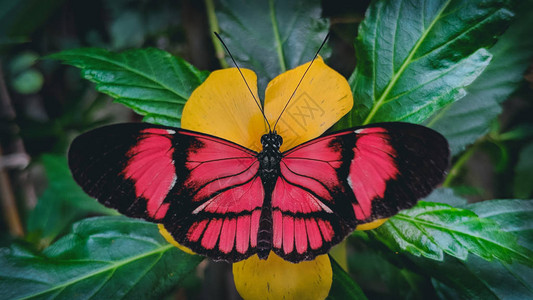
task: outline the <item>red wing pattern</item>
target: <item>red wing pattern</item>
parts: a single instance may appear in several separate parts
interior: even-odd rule
[[[258,252],[258,234],[264,230],[270,231],[271,243],[272,250],[287,260],[295,262],[311,259],[326,252],[347,235],[359,224],[392,216],[402,209],[410,208],[443,180],[448,163],[449,152],[446,140],[438,133],[422,126],[404,123],[382,123],[342,131],[314,139],[282,154],[278,178],[273,186],[263,187],[257,153],[236,144],[212,136],[180,129],[144,124],[125,124],[108,126],[88,132],[75,139],[69,151],[69,165],[75,179],[87,193],[107,206],[115,208],[125,215],[164,224],[176,241],[198,253],[217,260],[238,261]],[[271,216],[271,223],[263,217],[262,212]]]
[[[143,124],[121,124],[100,128],[81,135],[73,143],[69,152],[69,164],[75,179],[89,195],[94,196],[105,205],[116,209],[127,216],[143,218],[150,221],[164,224],[178,242],[201,254],[207,255],[215,259],[240,260],[255,253],[260,215],[264,197],[264,190],[258,174],[259,163],[256,157],[257,153],[225,140],[194,132],[173,128]]]
[[[432,189],[443,180],[445,171],[448,166],[449,152],[446,140],[438,133],[422,126],[403,123],[383,123],[343,131],[320,137],[296,147],[284,153],[280,168],[281,174],[272,193],[273,227],[273,250],[279,255],[293,262],[310,259],[329,250],[331,246],[339,242],[359,224],[394,215],[400,210],[412,207],[419,199],[429,194]]]

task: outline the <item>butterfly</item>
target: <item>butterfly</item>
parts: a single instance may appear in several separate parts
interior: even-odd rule
[[[68,152],[69,166],[75,180],[85,192],[107,206],[116,209],[124,215],[162,224],[178,243],[212,259],[236,262],[257,254],[259,258],[266,259],[271,252],[291,262],[310,260],[329,251],[332,246],[340,242],[360,224],[393,216],[401,210],[414,206],[419,199],[426,196],[444,179],[449,163],[449,148],[446,139],[434,130],[418,125],[398,122],[380,123],[346,129],[321,136],[282,152],[283,137],[275,131],[281,114],[272,128],[264,116],[269,129],[261,138],[262,149],[258,152],[222,138],[185,129],[141,123],[118,124],[94,129],[75,138]]]
[[[227,140],[194,131],[142,123],[119,124],[98,128],[78,136],[71,145],[68,156],[69,165],[74,178],[86,193],[125,215],[163,224],[176,241],[198,253],[214,259],[235,262],[256,254],[261,258],[266,258],[270,251],[291,262],[313,259],[344,239],[359,224],[392,216],[403,209],[410,208],[443,180],[449,157],[448,145],[444,137],[431,129],[418,125],[397,122],[375,124],[347,129],[319,137],[284,152],[278,151],[284,139],[273,131],[261,137],[262,151],[257,152]]]

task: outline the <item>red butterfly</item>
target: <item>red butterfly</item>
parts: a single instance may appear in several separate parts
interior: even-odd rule
[[[284,152],[278,151],[283,139],[274,131],[260,137],[263,148],[259,153],[229,141],[209,135],[182,129],[138,123],[106,126],[83,134],[74,140],[69,151],[69,165],[75,179],[88,194],[125,215],[163,224],[177,241],[195,252],[214,259],[235,262],[256,254],[261,258],[266,258],[271,250],[284,259],[294,262],[311,259],[326,252],[351,232],[357,225],[377,219],[390,217],[399,211],[411,207],[442,181],[448,164],[449,154],[447,141],[439,133],[422,126],[405,123],[384,123],[344,130],[317,138]]]
[[[74,140],[69,151],[69,166],[75,179],[88,194],[125,215],[163,224],[177,242],[201,254],[216,260],[240,261],[254,254],[265,260],[271,251],[291,262],[313,259],[344,239],[357,225],[392,216],[403,209],[410,208],[442,181],[449,163],[449,151],[446,139],[438,133],[426,127],[405,123],[383,123],[349,129],[319,137],[283,152],[279,150],[284,140],[274,129],[314,60],[313,59],[271,130],[263,109],[252,93],[269,129],[261,138],[262,150],[257,152],[227,140],[201,133],[177,128],[138,123],[107,126],[83,134]]]

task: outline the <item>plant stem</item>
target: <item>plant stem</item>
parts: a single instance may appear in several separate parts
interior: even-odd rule
[[[17,236],[23,236],[24,234],[22,223],[18,211],[14,194],[7,171],[4,169],[3,164],[0,164],[0,198],[5,219],[9,228],[10,234]],[[11,103],[11,99],[6,86],[4,78],[2,62],[0,60],[0,106],[2,114],[2,117],[10,121],[15,119],[16,115]],[[20,139],[16,139],[14,142],[14,147],[16,151],[27,157],[27,155]],[[0,163],[2,160],[2,149],[0,146]]]
[[[283,51],[283,43],[282,43],[280,35],[276,17],[275,12],[274,2],[275,1],[271,0],[269,2],[270,14],[270,18],[272,23],[274,36],[276,41],[276,50],[278,55],[281,71],[282,73],[286,71],[287,69],[285,61],[285,59]]]
[[[455,164],[454,164],[450,170],[448,175],[442,185],[444,187],[450,187],[451,184],[455,178],[456,178],[466,162],[470,159],[472,155],[476,152],[478,143],[476,143],[473,145],[459,157]]]
[[[207,13],[210,31],[219,33],[220,29],[218,24],[218,20],[215,13],[215,6],[213,0],[205,0],[206,9]],[[214,34],[211,34],[211,38],[215,49],[215,54],[222,68],[228,68],[229,66],[225,59],[226,54],[222,46]]]

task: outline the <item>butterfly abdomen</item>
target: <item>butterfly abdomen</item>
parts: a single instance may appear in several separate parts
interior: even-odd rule
[[[258,233],[257,246],[257,254],[260,259],[266,259],[268,256],[272,248],[273,231],[272,228],[272,217],[271,202],[270,200],[271,196],[271,192],[266,191],[265,196],[265,200],[262,208],[259,227]]]

